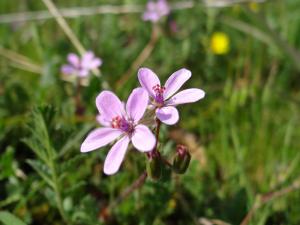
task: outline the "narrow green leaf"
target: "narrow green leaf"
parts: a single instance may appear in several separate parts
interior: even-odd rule
[[[22,140],[37,156],[39,159],[45,162],[47,162],[47,156],[45,150],[40,146],[39,145],[35,140],[28,138],[26,138]]]
[[[27,162],[42,178],[47,184],[53,188],[54,188],[54,184],[51,178],[48,167],[46,165],[39,161],[35,160],[30,160],[30,158]]]
[[[61,149],[58,155],[58,157],[62,157],[65,154],[71,149],[75,146],[79,146],[79,143],[87,133],[93,126],[94,125],[88,124],[87,124],[76,134],[70,138],[68,140]]]
[[[27,225],[17,217],[11,213],[6,211],[0,211],[0,221],[5,225]]]

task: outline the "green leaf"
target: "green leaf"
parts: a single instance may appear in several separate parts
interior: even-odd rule
[[[13,175],[14,174],[13,165],[14,154],[14,150],[11,146],[7,147],[5,151],[0,157],[0,180],[1,180],[8,177]]]
[[[50,160],[55,158],[56,156],[56,152],[52,147],[48,132],[47,125],[49,125],[53,119],[54,110],[49,110],[52,108],[50,107],[45,107],[47,106],[43,107],[35,108],[32,112],[32,116],[31,114],[32,119],[30,124],[28,124],[28,130],[30,131],[31,135],[30,137],[23,140],[34,152],[41,160],[48,164]]]
[[[37,160],[32,160],[28,159],[27,162],[42,178],[47,184],[53,188],[54,188],[54,185],[52,179],[51,181],[51,177],[49,169],[46,165],[41,162]]]
[[[5,225],[27,225],[17,217],[11,213],[6,211],[0,211],[0,221]]]
[[[79,154],[70,159],[62,163],[61,167],[60,168],[61,173],[65,171],[70,171],[68,170],[72,171],[78,167],[83,162],[86,157],[87,159],[87,156],[83,154]]]
[[[46,152],[35,139],[26,138],[22,140],[37,156],[40,159],[45,162],[49,161],[47,159],[47,157]]]
[[[68,140],[61,149],[58,155],[58,157],[62,157],[64,155],[70,150],[76,146],[79,146],[80,142],[87,133],[93,126],[94,125],[88,124],[84,126],[80,131],[70,138]]]

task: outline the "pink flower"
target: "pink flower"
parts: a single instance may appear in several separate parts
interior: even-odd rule
[[[62,66],[61,71],[65,74],[71,75],[75,75],[79,77],[85,77],[89,75],[90,71],[98,67],[102,64],[102,60],[99,58],[95,57],[93,52],[89,51],[84,54],[81,58],[75,54],[73,53],[68,54],[67,60],[69,64],[65,65]]]
[[[136,88],[131,93],[125,106],[114,93],[107,91],[103,91],[96,97],[96,105],[100,114],[97,118],[98,122],[105,127],[94,129],[87,137],[81,146],[81,152],[88,152],[97,149],[106,145],[120,137],[120,138],[111,148],[105,160],[104,167],[104,173],[110,175],[117,172],[123,160],[130,140],[135,148],[142,152],[147,152],[153,150],[155,143],[155,137],[147,126],[138,123],[145,113],[149,101],[149,97],[146,91],[142,88]]]
[[[191,72],[186,69],[181,69],[173,73],[168,79],[165,84],[165,86],[161,86],[160,81],[156,74],[151,70],[147,68],[141,68],[138,72],[138,78],[141,85],[145,89],[146,89],[150,96],[152,105],[156,108],[156,115],[158,119],[162,122],[166,124],[171,125],[175,124],[179,119],[179,115],[177,110],[175,106],[182,104],[195,102],[205,97],[205,93],[203,90],[195,88],[187,89],[179,92],[175,94],[181,87],[191,76]]]
[[[168,15],[170,12],[170,8],[166,0],[159,0],[156,2],[150,1],[147,3],[146,10],[143,15],[143,20],[147,21],[156,22],[162,17]]]

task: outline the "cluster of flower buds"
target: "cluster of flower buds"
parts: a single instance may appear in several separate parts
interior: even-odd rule
[[[206,95],[203,90],[196,88],[192,88],[177,92],[182,86],[191,76],[191,72],[186,69],[181,69],[173,73],[168,79],[164,85],[161,85],[159,78],[153,71],[147,68],[141,68],[138,72],[138,77],[141,87],[135,88],[131,93],[126,103],[122,102],[112,91],[102,91],[96,99],[96,105],[99,112],[97,120],[103,127],[93,130],[84,141],[81,146],[81,152],[88,152],[102,147],[116,140],[117,140],[108,153],[104,163],[104,173],[108,175],[115,174],[119,169],[127,151],[128,146],[130,142],[139,151],[148,155],[148,175],[155,180],[161,178],[162,166],[165,162],[177,173],[184,173],[188,166],[191,157],[185,146],[178,145],[173,165],[165,160],[163,158],[159,149],[158,143],[159,133],[161,124],[173,125],[179,121],[179,113],[176,107],[181,104],[192,103],[201,99]],[[151,132],[155,130],[156,136]],[[147,124],[143,121],[150,121]]]
[[[157,151],[153,151],[147,154],[148,158],[147,167],[147,173],[148,175],[151,179],[156,181],[160,179],[166,166],[168,167],[174,172],[178,174],[184,174],[187,170],[190,163],[191,157],[191,156],[186,146],[182,145],[177,145],[176,150],[176,152],[173,160],[173,164],[169,163],[166,159],[162,158],[161,154]]]

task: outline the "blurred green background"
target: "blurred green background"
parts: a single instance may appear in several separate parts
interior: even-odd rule
[[[81,88],[80,94],[85,111],[84,115],[76,115],[74,96],[79,93],[73,83],[62,80],[60,70],[69,52],[78,52],[54,18],[36,19],[40,15],[51,15],[42,1],[30,0],[0,0],[0,223],[7,225],[34,224],[173,224],[200,224],[207,225],[242,224],[281,224],[300,225],[300,181],[299,177],[300,161],[300,88],[300,0],[275,0],[234,4],[229,1],[169,1],[174,10],[158,24],[157,36],[151,38],[153,25],[140,19],[147,1],[129,0],[89,0],[85,1],[75,0],[53,1],[58,8],[74,8],[76,16],[65,19],[82,45],[102,58],[101,77],[91,76],[89,85]],[[113,176],[105,176],[101,170],[109,147],[86,154],[79,153],[80,145],[89,130],[98,126],[95,120],[96,111],[95,98],[103,88],[103,81],[122,99],[126,99],[132,89],[139,85],[136,74],[139,66],[149,67],[158,74],[163,82],[173,72],[184,67],[192,71],[192,77],[185,86],[203,88],[207,96],[200,102],[179,107],[181,120],[175,127],[162,126],[162,153],[170,159],[177,143],[187,144],[193,158],[188,171],[182,175],[171,174],[166,170],[163,178],[158,182],[147,179],[145,184],[120,201],[120,194],[144,172],[146,157],[132,149],[127,155],[120,172]],[[108,5],[127,6],[135,12],[109,14],[93,13],[94,8]],[[137,65],[133,64],[145,47],[153,51]],[[83,9],[92,12],[87,16],[80,15]],[[224,7],[213,7],[218,2],[226,3]],[[30,14],[12,14],[26,12]]]

